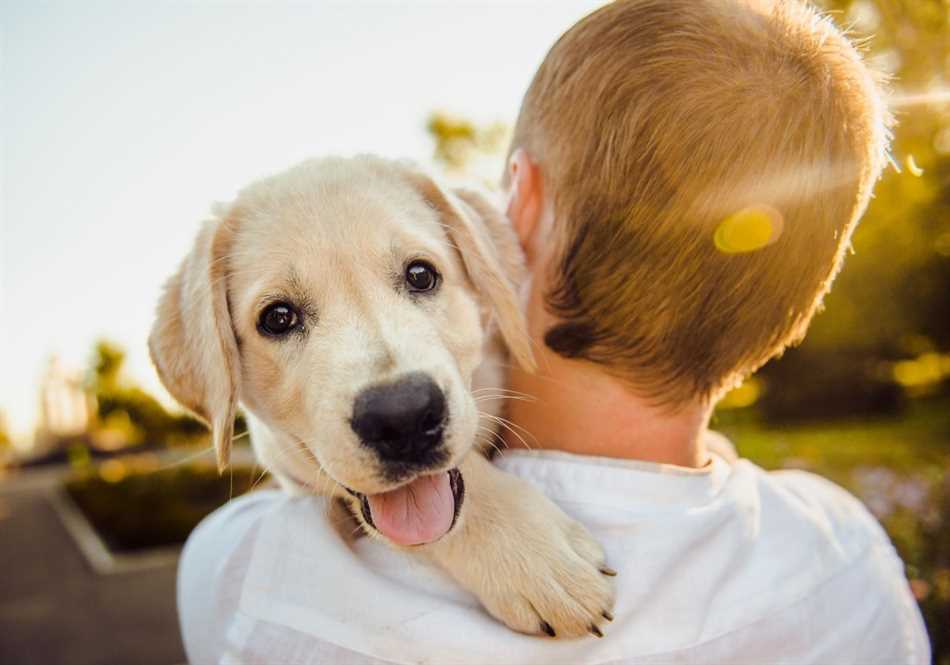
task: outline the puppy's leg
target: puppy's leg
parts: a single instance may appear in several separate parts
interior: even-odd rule
[[[456,528],[440,540],[421,549],[442,566],[463,586],[475,594],[492,615],[510,627],[521,632],[562,637],[580,636],[589,633],[599,636],[613,604],[613,589],[608,576],[614,574],[605,564],[603,550],[582,525],[573,520],[530,484],[499,470],[481,455],[473,452],[460,466],[465,484],[466,499]]]

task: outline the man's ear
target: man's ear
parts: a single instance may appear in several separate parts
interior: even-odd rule
[[[543,182],[540,169],[523,148],[516,148],[509,158],[505,180],[508,192],[506,214],[511,226],[516,233],[529,264],[536,260],[538,243],[544,243],[545,239],[539,236],[543,233],[541,226],[544,204]]]
[[[511,354],[527,372],[533,371],[536,367],[526,320],[521,309],[516,287],[524,277],[523,256],[516,236],[504,216],[481,194],[468,190],[444,191],[430,176],[406,166],[406,173],[428,203],[439,213],[453,243],[458,250],[470,280],[489,302],[496,317],[501,334]]]
[[[239,358],[226,295],[227,257],[232,232],[227,220],[213,220],[205,223],[198,235],[193,248],[176,273],[166,284],[158,306],[157,317],[149,338],[150,355],[161,380],[171,395],[210,426],[219,470],[223,470],[229,460],[239,381]]]

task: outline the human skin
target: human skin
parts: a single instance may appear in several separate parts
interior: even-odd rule
[[[545,191],[542,172],[523,149],[516,149],[508,163],[507,216],[518,236],[526,257],[529,279],[525,286],[523,301],[538,368],[534,374],[513,366],[508,373],[508,389],[530,397],[509,400],[507,415],[516,426],[504,433],[508,446],[555,450],[584,455],[637,460],[698,468],[709,462],[703,437],[714,405],[712,401],[694,400],[672,409],[652,404],[594,363],[564,358],[551,351],[544,343],[544,333],[556,322],[544,305],[550,267],[556,262],[558,245],[553,207]]]

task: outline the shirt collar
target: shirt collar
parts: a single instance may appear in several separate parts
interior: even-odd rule
[[[722,457],[711,451],[709,464],[701,468],[691,468],[634,460],[587,456],[551,450],[507,450],[494,461],[503,470],[539,485],[543,492],[556,501],[624,507],[631,507],[637,504],[663,504],[693,506],[704,505],[716,496],[731,474],[732,466]]]

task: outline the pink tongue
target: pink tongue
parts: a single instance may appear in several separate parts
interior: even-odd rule
[[[402,545],[414,545],[432,542],[444,535],[451,527],[454,515],[455,503],[447,472],[435,475],[423,476],[404,486],[389,492],[367,496],[373,522],[377,530],[395,543]]]

